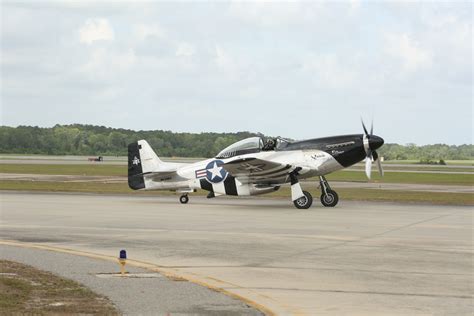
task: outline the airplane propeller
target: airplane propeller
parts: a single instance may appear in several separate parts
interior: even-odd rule
[[[372,162],[376,162],[377,164],[380,175],[383,177],[384,174],[381,162],[378,155],[376,151],[371,148],[371,144],[376,148],[380,147],[383,142],[378,146],[377,146],[381,139],[378,137],[373,135],[373,120],[370,129],[370,134],[369,134],[365,125],[362,119],[361,120],[364,131],[363,140],[364,149],[366,153],[365,170],[366,174],[369,179],[371,178],[371,174]],[[372,143],[371,141],[372,138]]]

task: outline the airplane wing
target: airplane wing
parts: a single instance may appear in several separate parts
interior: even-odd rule
[[[283,164],[276,162],[255,158],[244,158],[225,163],[223,166],[226,171],[237,179],[242,183],[271,183],[273,182],[278,183],[282,181],[281,179],[285,179],[294,168],[294,167],[288,164]]]

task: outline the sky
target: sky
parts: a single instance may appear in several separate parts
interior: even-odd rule
[[[1,125],[13,126],[26,125],[49,127],[59,124],[82,123],[137,130],[169,130],[177,132],[222,132],[253,131],[269,135],[301,139],[362,132],[361,116],[368,126],[374,120],[374,133],[384,138],[386,142],[404,144],[473,144],[473,40],[472,23],[473,9],[471,1],[431,2],[383,1],[279,2],[200,1],[188,2],[126,1],[13,1],[1,0]]]

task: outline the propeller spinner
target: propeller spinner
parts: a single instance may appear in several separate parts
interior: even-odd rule
[[[382,138],[373,134],[373,121],[371,125],[370,134],[368,132],[363,120],[361,120],[364,131],[363,139],[363,143],[366,154],[365,169],[366,174],[369,179],[371,178],[371,174],[372,162],[376,161],[379,171],[380,175],[383,177],[384,174],[380,159],[376,151],[375,150],[382,146],[384,142]]]

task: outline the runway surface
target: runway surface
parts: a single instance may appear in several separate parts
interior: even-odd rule
[[[437,206],[406,204],[355,202],[342,202],[335,208],[313,207],[309,210],[296,210],[289,201],[252,198],[209,200],[193,196],[187,205],[178,204],[177,197],[145,197],[17,193],[1,192],[1,238],[48,245],[109,255],[114,255],[122,248],[127,249],[130,258],[156,264],[187,277],[217,286],[258,303],[281,315],[348,314],[354,315],[389,314],[472,315],[473,292],[473,210],[469,207]]]

